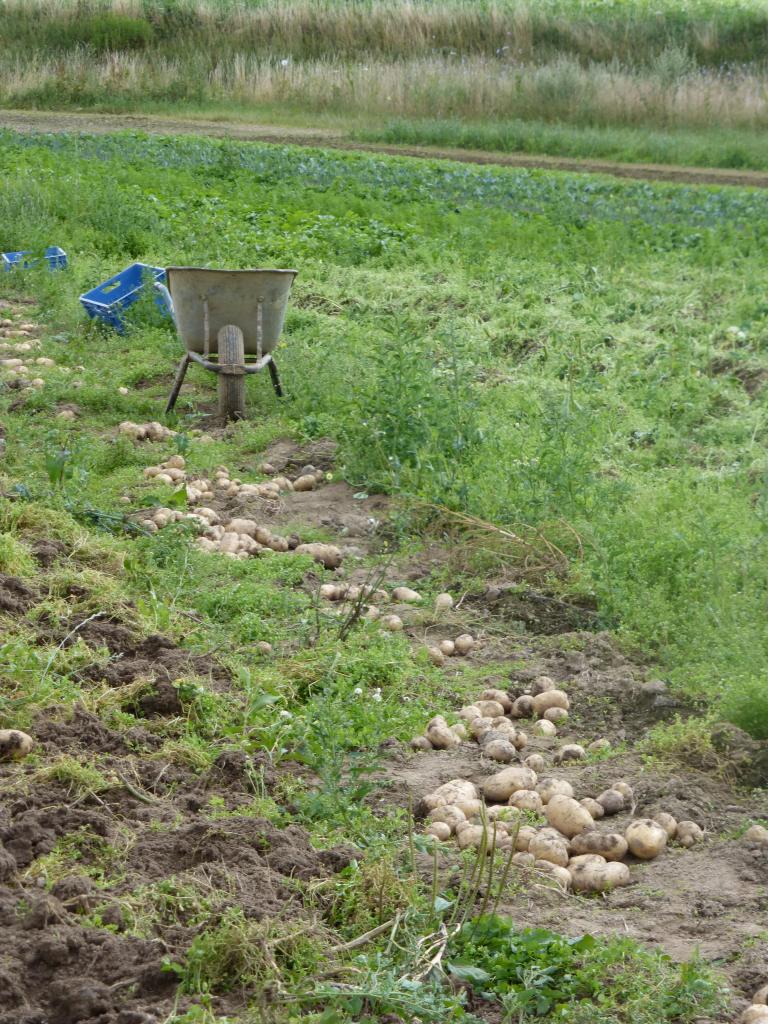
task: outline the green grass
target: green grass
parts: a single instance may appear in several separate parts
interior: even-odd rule
[[[510,526],[539,526],[573,558],[569,588],[595,593],[602,623],[657,658],[677,687],[722,702],[735,720],[764,735],[768,722],[748,704],[768,654],[764,617],[767,471],[761,400],[744,388],[736,374],[765,372],[768,312],[759,282],[768,208],[762,193],[620,184],[586,178],[349,157],[193,140],[170,142],[135,137],[36,141],[6,136],[1,159],[7,187],[0,202],[3,248],[55,239],[72,254],[71,271],[9,279],[6,288],[34,289],[57,336],[46,347],[72,365],[83,363],[82,388],[73,396],[70,376],[52,369],[47,388],[28,397],[24,415],[8,416],[6,472],[33,490],[45,485],[45,452],[66,445],[82,468],[81,499],[109,509],[126,489],[141,502],[140,464],[151,455],[114,442],[109,432],[121,418],[154,418],[164,384],[118,396],[117,385],[156,375],[173,364],[178,344],[167,326],[139,324],[131,336],[130,368],[119,357],[124,342],[83,324],[76,298],[79,292],[134,257],[152,262],[299,265],[282,363],[289,400],[280,407],[259,380],[251,392],[259,414],[217,445],[191,445],[191,467],[208,467],[259,447],[286,428],[305,438],[331,433],[341,444],[341,470],[356,487],[381,487]],[[209,617],[228,623],[236,645],[280,637],[286,613],[301,615],[301,597],[271,591],[269,562],[230,569],[259,616],[236,609],[228,596],[194,594],[206,557],[193,555],[186,561],[181,589]],[[153,572],[176,565],[172,536],[137,543]],[[76,397],[82,420],[48,427],[39,414]],[[179,423],[193,427],[199,398],[189,391],[178,406]],[[356,389],[338,389],[339,379],[359,379]]]
[[[360,141],[419,146],[449,147],[531,155],[626,162],[726,168],[741,170],[763,170],[768,168],[768,143],[764,132],[728,131],[716,126],[709,130],[655,130],[647,128],[591,127],[516,120],[491,123],[459,121],[396,120],[382,126],[353,128],[349,134]]]

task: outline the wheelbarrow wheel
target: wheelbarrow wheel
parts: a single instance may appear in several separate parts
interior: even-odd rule
[[[245,374],[236,374],[218,373],[218,399],[219,415],[228,420],[235,420],[245,418]],[[244,339],[242,331],[237,326],[227,325],[218,333],[218,351],[219,363],[244,367]]]

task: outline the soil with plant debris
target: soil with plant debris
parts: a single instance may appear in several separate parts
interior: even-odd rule
[[[221,914],[238,907],[249,921],[291,920],[299,929],[317,926],[304,907],[300,883],[327,878],[349,865],[358,852],[351,845],[318,852],[302,827],[237,814],[254,800],[254,779],[269,794],[279,777],[268,756],[226,750],[203,772],[168,755],[150,723],[182,714],[177,684],[191,673],[225,694],[233,681],[215,654],[192,654],[161,634],[139,637],[128,618],[74,615],[54,623],[33,614],[46,592],[46,575],[68,551],[60,542],[37,537],[35,550],[41,570],[34,585],[9,575],[0,577],[0,611],[37,631],[41,644],[84,644],[94,655],[78,671],[79,680],[93,687],[93,706],[76,706],[72,714],[53,708],[37,716],[31,727],[41,758],[35,766],[0,764],[0,923],[4,929],[0,967],[0,1024],[157,1024],[192,1003],[179,989],[174,967],[198,933],[193,906],[186,910],[181,892],[186,879],[217,894]],[[461,667],[476,666],[479,690],[489,685],[518,693],[536,676],[544,673],[567,686],[574,713],[557,741],[532,738],[526,750],[548,758],[561,742],[609,738],[615,750],[594,764],[570,763],[556,769],[582,796],[595,795],[621,777],[634,787],[636,806],[614,820],[620,832],[632,817],[664,810],[699,823],[708,835],[692,850],[671,849],[651,864],[632,862],[632,885],[594,898],[568,894],[525,872],[516,872],[499,908],[518,924],[545,927],[568,934],[624,935],[663,949],[681,961],[696,952],[724,970],[736,992],[735,1011],[763,978],[768,881],[768,850],[738,837],[745,821],[768,814],[768,797],[744,789],[768,783],[767,747],[724,727],[720,752],[712,763],[670,769],[648,763],[633,747],[654,724],[694,712],[619,650],[607,634],[590,631],[591,610],[498,578],[481,590],[463,593],[455,608],[440,620],[421,607],[394,605],[415,648],[471,630],[478,642]],[[436,786],[456,777],[479,782],[499,768],[471,740],[450,751],[414,752],[392,741],[382,747],[383,761],[370,802],[379,816],[414,805]],[[295,494],[271,511],[274,524],[308,523],[337,531],[337,542],[375,551],[388,507],[383,498],[356,497],[346,485],[331,484],[307,494]],[[104,723],[98,708],[117,695],[146,724],[119,731]],[[440,548],[425,559],[397,564],[381,556],[385,575],[412,581],[441,564]],[[333,457],[284,443],[267,454],[280,468]],[[97,759],[101,783],[90,789],[65,769],[67,764],[87,765]],[[461,700],[450,690],[456,662],[447,662],[439,713],[455,712]],[[233,993],[211,997],[216,1013],[234,1012],[255,994]],[[453,846],[446,843],[438,861],[447,882],[458,869]],[[173,876],[173,914],[157,913],[162,886]],[[353,550],[339,580],[363,578]],[[104,850],[109,850],[114,872],[104,876]],[[70,860],[50,857],[64,841]],[[473,1012],[495,1019],[480,1002]],[[432,870],[430,858],[422,859],[425,876]]]

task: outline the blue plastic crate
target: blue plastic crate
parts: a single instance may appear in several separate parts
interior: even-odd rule
[[[124,314],[126,309],[136,301],[147,286],[154,288],[154,282],[165,282],[165,269],[152,266],[137,262],[129,266],[103,283],[81,295],[80,300],[90,317],[99,319],[115,328],[118,332],[123,333],[126,325]],[[156,304],[168,316],[169,312],[164,297],[158,293],[155,297]]]
[[[34,255],[33,250],[21,250],[23,251],[9,252],[0,254],[3,270],[8,271],[15,269],[27,269],[37,264],[41,257]],[[42,258],[46,261],[49,270],[63,269],[67,266],[68,260],[66,252],[58,246],[50,246],[45,249]]]

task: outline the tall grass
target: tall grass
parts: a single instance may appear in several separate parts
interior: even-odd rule
[[[765,60],[768,49],[768,11],[760,0],[659,0],[658,4],[641,0],[607,3],[596,0],[286,0],[21,0],[6,0],[0,25],[0,43],[22,49],[65,48],[80,42],[96,49],[161,48],[166,55],[200,49],[223,54],[242,52],[263,56],[279,52],[296,60],[355,57],[362,53],[391,60],[436,54],[492,55],[530,62],[565,54],[586,61],[619,61],[644,64],[672,46],[687,50],[695,62],[715,67],[725,62]]]
[[[0,19],[0,104],[21,107],[87,107],[106,111],[139,110],[158,105],[251,117],[264,110],[302,118],[330,117],[377,129],[383,120],[438,121],[464,124],[533,122],[589,129],[760,132],[768,125],[768,7],[759,0],[680,0],[617,0],[334,0],[5,0]]]
[[[533,120],[589,127],[641,127],[701,129],[716,125],[733,129],[759,130],[768,126],[768,75],[745,72],[726,76],[695,68],[673,77],[667,68],[671,57],[664,53],[652,67],[643,70],[597,64],[583,66],[567,56],[540,66],[515,66],[480,57],[452,61],[432,56],[401,62],[274,61],[245,53],[220,58],[215,54],[193,53],[184,58],[162,58],[146,52],[113,52],[97,57],[81,46],[64,57],[0,55],[0,100],[4,105],[61,107],[74,104],[110,109],[136,108],[149,101],[253,107],[275,105],[319,113],[329,112],[361,118],[397,117],[475,120]]]

